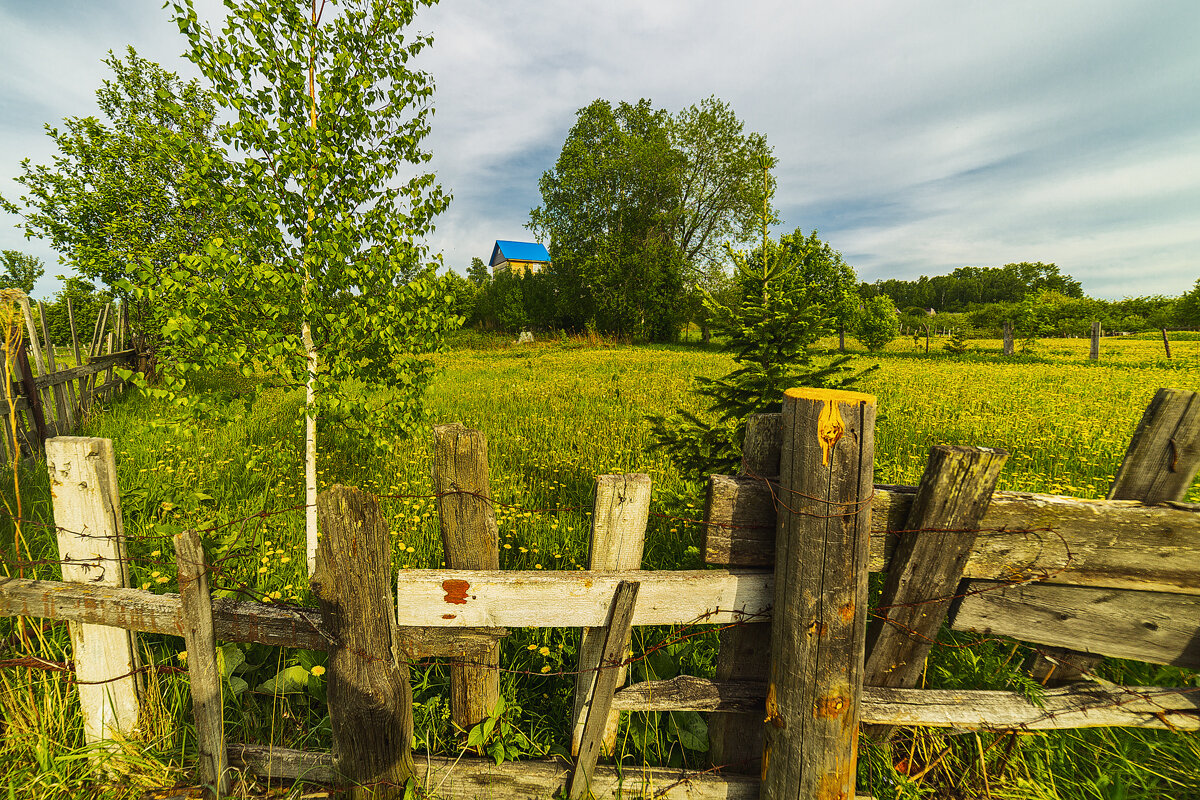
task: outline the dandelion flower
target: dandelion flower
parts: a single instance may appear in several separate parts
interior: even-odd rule
[[[538,649],[539,654],[543,656],[549,656],[551,651],[548,647],[543,646]]]
[[[326,672],[325,667],[319,665],[315,665],[311,668],[310,673],[312,675],[318,677],[322,676]]]
[[[543,665],[541,669],[541,673],[546,673],[550,672],[552,666],[548,665]]]

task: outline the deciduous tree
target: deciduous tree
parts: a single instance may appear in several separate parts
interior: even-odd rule
[[[439,347],[444,330],[459,320],[450,311],[453,299],[438,282],[421,241],[449,199],[422,166],[431,156],[420,144],[429,131],[433,80],[409,65],[432,37],[404,33],[421,3],[410,0],[314,0],[308,8],[279,0],[224,0],[228,15],[220,32],[202,24],[191,0],[170,0],[179,26],[188,41],[187,55],[208,81],[231,120],[220,127],[220,140],[234,149],[227,158],[206,158],[189,176],[196,197],[212,193],[219,207],[248,221],[228,239],[215,239],[165,277],[160,296],[173,310],[163,329],[172,342],[167,390],[182,404],[193,403],[185,382],[199,370],[233,361],[247,374],[270,372],[287,385],[306,386],[306,494],[310,567],[315,553],[316,437],[318,415],[335,418],[371,442],[387,446],[421,421],[423,392],[433,375],[433,364],[423,355]],[[235,187],[216,194],[212,187]]]
[[[7,288],[14,288],[19,289],[28,295],[32,293],[37,280],[44,274],[45,270],[41,259],[28,255],[16,250],[2,250],[0,254],[0,289]]]
[[[223,156],[214,141],[214,97],[195,80],[186,82],[129,48],[122,59],[110,53],[104,62],[114,75],[95,93],[102,117],[67,117],[60,128],[45,126],[58,151],[50,165],[34,165],[26,158],[16,181],[26,187],[19,203],[0,199],[1,206],[21,216],[26,237],[46,237],[71,267],[87,280],[99,280],[126,300],[134,284],[152,291],[161,277],[175,267],[179,256],[201,249],[215,237],[228,237],[240,226],[239,209],[215,201],[215,192],[193,193],[181,184],[184,175],[202,162],[218,162]],[[143,367],[152,373],[161,317],[153,303],[132,303],[133,345],[141,352]]]

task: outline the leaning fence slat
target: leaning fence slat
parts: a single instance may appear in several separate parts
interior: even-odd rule
[[[73,414],[68,404],[65,390],[61,384],[56,382],[50,387],[53,393],[56,419],[56,432],[60,435],[70,434],[74,427]],[[57,370],[54,345],[49,333],[44,304],[39,301],[38,308],[43,337],[46,344],[47,377],[53,378],[54,374]]]
[[[320,532],[316,572],[310,578],[326,627],[336,644],[330,645],[327,695],[339,776],[355,785],[350,797],[388,800],[405,795],[405,782],[416,773],[411,748],[414,722],[408,663],[402,659],[392,612],[390,535],[375,498],[356,489],[337,485],[317,496]]]
[[[1200,393],[1160,387],[1148,406],[1134,433],[1108,495],[1108,500],[1137,500],[1149,504],[1184,500],[1200,466]],[[1047,682],[1067,682],[1080,679],[1100,661],[1100,657],[1081,653],[1055,652],[1052,647],[1049,654],[1058,664],[1038,653],[1031,657],[1029,667],[1034,677]]]
[[[199,754],[199,774],[202,782],[211,788],[210,792],[218,798],[228,794],[230,786],[223,719],[222,675],[217,660],[213,617],[206,562],[199,535],[194,531],[187,531],[173,536],[177,566],[190,687]]]
[[[728,771],[760,774],[763,748],[763,722],[761,712],[743,715],[721,715],[709,721],[710,760],[712,764]],[[770,622],[763,620],[720,630],[716,672],[717,680],[766,680],[769,670]],[[770,490],[769,481],[778,481],[782,435],[782,422],[780,414],[760,414],[749,417],[743,444],[741,474]],[[706,503],[706,521],[714,501],[711,491]]]
[[[632,581],[622,581],[615,591],[598,667],[593,671],[591,683],[584,704],[584,725],[577,758],[568,788],[568,797],[573,800],[590,796],[593,775],[603,746],[614,694],[621,676],[639,585]]]
[[[20,372],[21,387],[27,401],[29,410],[29,416],[37,438],[36,449],[42,449],[49,436],[48,428],[45,418],[41,394],[36,387],[26,348],[18,348],[16,362]]]
[[[63,581],[115,587],[128,587],[128,575],[114,453],[111,439],[60,436],[46,441],[46,454]],[[132,736],[138,722],[138,661],[132,633],[121,628],[72,623],[70,629],[86,741],[90,743]]]
[[[855,392],[814,389],[790,389],[784,394],[779,514],[771,637],[770,671],[763,757],[763,798],[850,796],[854,793],[867,604],[868,548],[874,455],[875,397]]]
[[[956,594],[979,526],[1009,453],[999,449],[939,445],[931,448],[922,479],[890,566],[875,615],[867,628],[864,684],[898,688],[914,688],[923,672],[926,658]],[[892,729],[871,727],[864,732],[876,739],[887,739]]]
[[[38,377],[46,376],[48,371],[37,331],[37,327],[32,314],[29,298],[23,294],[18,298],[27,331],[29,348],[33,354]],[[43,407],[52,406],[52,396],[50,388],[43,388],[38,394],[40,403]]]
[[[589,568],[593,570],[635,570],[641,567],[651,494],[651,478],[647,474],[597,475],[595,500],[590,542]],[[574,699],[571,753],[578,757],[592,687],[595,681],[595,671],[600,665],[608,629],[585,628],[582,633],[578,661],[580,674],[576,678]],[[614,712],[609,715],[603,738],[603,751],[608,754],[614,751],[620,714]],[[617,678],[617,686],[624,682],[628,669],[622,665]]]
[[[490,492],[487,441],[483,433],[455,424],[435,426],[433,477],[446,563],[452,569],[499,569],[498,529]],[[470,665],[456,664],[451,666],[451,711],[454,724],[464,731],[481,722],[494,710],[499,698],[499,647]]]

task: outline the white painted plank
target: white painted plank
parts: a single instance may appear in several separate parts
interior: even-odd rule
[[[464,627],[599,627],[606,624],[612,597],[621,580],[636,581],[641,584],[633,626],[698,623],[725,624],[744,620],[763,621],[772,603],[773,574],[759,570],[710,570],[661,572],[632,570],[615,572],[601,571],[554,572],[535,571],[401,570],[398,579],[398,623],[403,626]]]

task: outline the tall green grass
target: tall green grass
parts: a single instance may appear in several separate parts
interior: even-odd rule
[[[428,398],[432,423],[456,421],[481,430],[488,436],[503,569],[580,569],[585,565],[594,476],[614,472],[649,472],[655,487],[644,562],[649,569],[700,567],[701,482],[681,474],[650,445],[644,414],[689,405],[692,378],[728,371],[729,357],[698,347],[583,346],[572,341],[519,346],[481,339],[437,358],[442,371]],[[1003,360],[998,342],[975,340],[968,356],[917,352],[905,340],[863,360],[881,364],[861,388],[879,396],[876,463],[879,482],[916,484],[931,444],[997,445],[1011,451],[1001,488],[1103,497],[1141,413],[1158,386],[1200,386],[1200,342],[1179,342],[1169,363],[1149,341],[1105,340],[1100,363],[1087,363],[1087,340],[1046,340],[1034,354]],[[124,398],[96,417],[84,433],[114,439],[134,585],[157,591],[176,591],[170,535],[186,527],[204,530],[217,561],[213,583],[218,592],[272,602],[312,603],[304,575],[301,395],[273,391],[237,408],[236,421],[180,432],[162,426],[168,409],[137,397]],[[860,784],[880,798],[925,796],[1041,798],[1200,797],[1200,754],[1194,734],[1108,729],[1031,735],[954,735],[925,729],[903,736],[889,755],[864,743]],[[0,670],[1,764],[14,797],[33,784],[44,797],[75,795],[90,773],[74,695],[59,673]],[[331,746],[319,654],[245,645],[225,654],[238,665],[227,688],[226,718],[229,739],[324,750]],[[357,445],[349,429],[330,424],[322,429],[321,484],[348,483],[378,494],[391,527],[396,568],[438,567],[443,562],[430,474],[431,438],[398,439],[389,453],[370,452]],[[573,669],[578,635],[573,629],[515,630],[501,650],[509,747],[524,758],[564,752],[573,679],[556,674]],[[95,785],[95,797],[124,798],[195,775],[186,675],[149,673],[153,701],[139,740],[122,749],[123,781]],[[1022,688],[1025,647],[988,643],[934,649],[925,680],[930,687]],[[622,727],[622,749],[630,767],[651,763],[702,766],[695,717],[631,713]],[[413,669],[417,749],[457,755],[463,739],[449,722],[445,666],[434,664]],[[702,632],[635,664],[633,679],[670,677],[677,672],[712,675],[716,635]],[[1120,684],[1197,684],[1194,672],[1109,660],[1102,675]],[[49,522],[49,494],[43,466],[28,464],[21,480],[28,518]],[[60,661],[70,658],[66,631],[53,625],[8,650]],[[174,667],[186,665],[179,638],[142,636],[148,661]],[[255,690],[289,667],[308,682],[283,693]],[[678,633],[664,629],[638,629],[634,652],[647,652]],[[48,528],[28,525],[36,559],[56,558]],[[58,577],[53,565],[28,569],[44,579]],[[0,635],[14,641],[15,624],[3,619]],[[946,633],[947,644],[969,645],[971,638]],[[238,403],[238,386],[213,380]],[[11,520],[0,531],[11,554]]]

